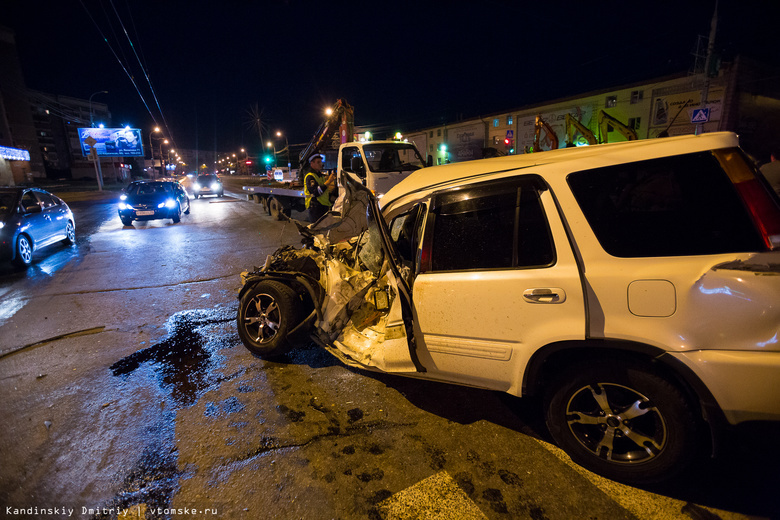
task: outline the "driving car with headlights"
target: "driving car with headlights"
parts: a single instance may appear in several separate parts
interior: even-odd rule
[[[223,197],[224,193],[224,189],[221,181],[217,175],[213,174],[204,174],[198,176],[193,183],[192,187],[195,199],[207,195],[215,195],[218,197]]]
[[[260,267],[243,274],[237,316],[238,334],[251,353],[264,358],[279,357],[296,346],[314,342],[351,367],[500,391],[515,396],[539,396],[550,436],[577,463],[608,478],[637,485],[670,479],[705,452],[713,455],[726,450],[730,433],[751,425],[780,422],[780,202],[739,146],[736,134],[724,132],[571,148],[437,166],[416,172],[386,193],[381,202],[347,175],[340,176],[340,195],[331,212],[310,227],[297,223],[306,248],[282,247]]]
[[[175,223],[180,222],[181,214],[190,214],[190,201],[186,190],[176,181],[144,181],[131,182],[122,192],[118,206],[118,214],[124,226],[131,226],[133,221],[145,221],[159,219],[170,219]]]

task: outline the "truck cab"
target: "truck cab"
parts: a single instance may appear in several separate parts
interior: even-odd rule
[[[382,140],[380,141],[354,142],[342,144],[339,151],[338,166],[339,170],[353,177],[379,197],[413,172],[427,166],[421,154],[412,143],[392,140]]]

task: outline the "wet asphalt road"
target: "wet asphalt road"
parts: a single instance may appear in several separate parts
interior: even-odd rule
[[[226,198],[192,200],[192,212],[177,225],[160,220],[123,227],[116,216],[112,197],[70,195],[77,220],[77,245],[49,248],[24,272],[0,266],[0,410],[5,432],[0,438],[0,512],[7,518],[64,518],[72,508],[72,518],[424,518],[507,518],[558,519],[581,518],[777,518],[778,455],[773,437],[736,445],[725,459],[708,462],[662,488],[639,490],[601,479],[571,464],[548,440],[535,403],[495,393],[352,370],[315,347],[295,351],[277,363],[254,358],[242,347],[234,326],[240,271],[260,263],[281,244],[298,244],[294,226],[275,221],[229,186]]]

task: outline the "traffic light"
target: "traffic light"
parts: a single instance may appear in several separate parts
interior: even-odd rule
[[[507,150],[507,153],[512,154],[514,153],[514,140],[510,138],[505,138],[504,140],[505,146]]]
[[[270,164],[272,161],[272,157],[269,155],[265,155],[264,158],[264,160],[266,164]]]

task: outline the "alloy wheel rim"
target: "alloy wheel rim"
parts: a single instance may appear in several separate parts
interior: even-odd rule
[[[257,343],[266,343],[271,341],[277,334],[281,320],[281,315],[279,307],[275,299],[267,294],[263,293],[257,295],[248,303],[245,311],[244,322],[247,331]]]
[[[666,423],[662,414],[649,398],[636,390],[626,386],[610,383],[599,383],[582,387],[574,392],[566,407],[566,419],[570,431],[577,441],[590,452],[603,460],[619,464],[631,464],[644,463],[654,459],[664,450],[668,439],[668,433]]]

